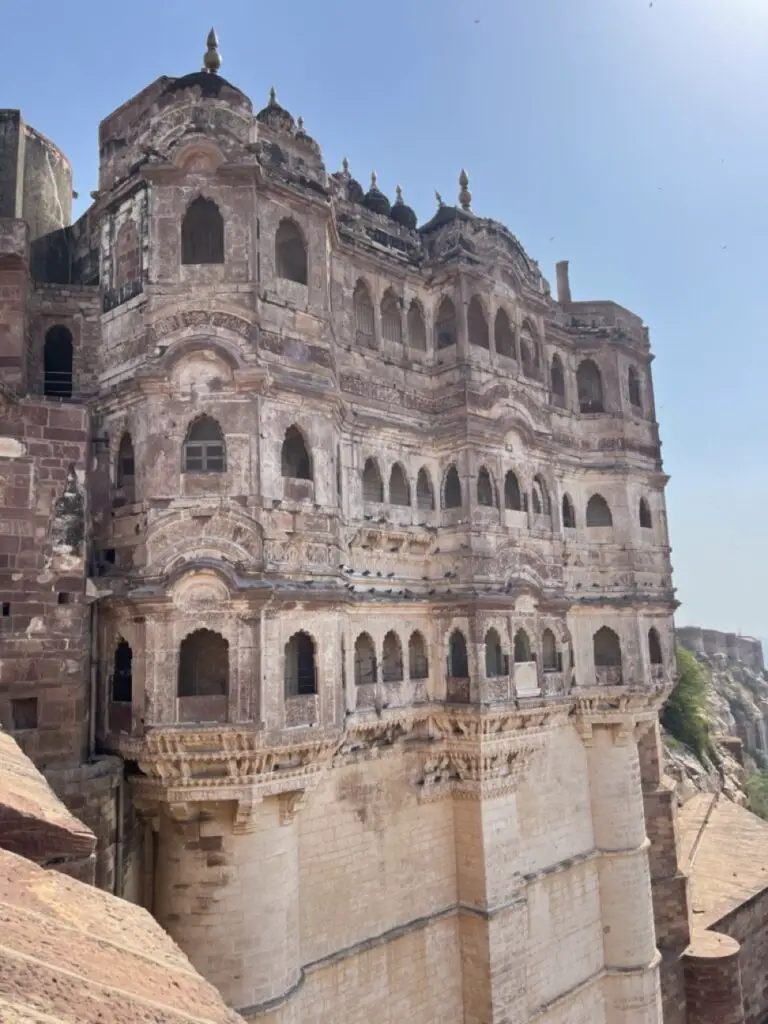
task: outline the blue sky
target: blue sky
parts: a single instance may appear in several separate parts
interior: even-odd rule
[[[476,212],[501,219],[514,231],[554,286],[554,261],[569,258],[574,299],[613,298],[644,317],[651,330],[658,415],[662,433],[675,578],[682,604],[677,622],[768,636],[766,513],[768,509],[767,340],[763,309],[768,263],[768,4],[761,0],[646,0],[394,0],[372,4],[335,0],[319,2],[134,0],[129,6],[85,0],[65,5],[44,3],[9,4],[4,23],[2,103],[21,107],[28,121],[65,149],[74,164],[76,188],[84,198],[97,183],[97,122],[158,75],[181,75],[199,67],[210,22],[219,30],[224,75],[261,105],[270,87],[321,143],[330,170],[347,154],[354,174],[364,182],[373,167],[390,196],[398,182],[423,220],[433,212],[435,189],[454,202],[460,167],[469,171]]]

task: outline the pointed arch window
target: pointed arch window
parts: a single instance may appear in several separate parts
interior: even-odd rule
[[[639,503],[639,519],[640,527],[644,529],[653,529],[652,517],[650,507],[648,502],[643,496]]]
[[[362,477],[363,495],[363,501],[367,503],[382,503],[384,500],[384,491],[382,478],[376,461],[372,458],[368,458],[365,463]]]
[[[111,685],[111,701],[116,702],[123,702],[128,703],[132,701],[132,650],[129,644],[121,637],[115,649]]]
[[[594,494],[589,499],[586,510],[586,527],[611,527],[613,523],[611,510],[607,502],[601,494]]]
[[[403,506],[410,506],[410,487],[404,469],[399,463],[395,463],[392,468],[390,475],[389,488],[389,500],[392,505]]]
[[[411,680],[420,680],[428,678],[429,671],[427,651],[425,641],[423,635],[418,631],[414,631],[409,640],[409,675]]]
[[[652,665],[663,665],[663,656],[660,638],[659,634],[655,627],[651,627],[648,632],[648,645],[650,661]]]
[[[380,312],[381,316],[381,329],[383,339],[396,344],[402,344],[402,329],[400,303],[395,295],[391,290],[387,290],[382,300]]]
[[[488,350],[490,345],[488,325],[481,301],[476,295],[470,301],[467,314],[467,320],[469,344],[478,347]]]
[[[118,452],[116,478],[116,482],[118,493],[117,497],[127,504],[132,504],[135,500],[135,466],[134,451],[130,433],[126,433],[122,436]]]
[[[461,484],[456,466],[452,465],[448,469],[445,476],[443,490],[443,507],[446,509],[458,508],[462,507],[463,500]]]
[[[389,631],[384,638],[382,653],[382,678],[384,683],[397,683],[403,681],[403,658],[402,645],[399,637],[395,631]]]
[[[368,287],[363,280],[359,280],[356,286],[353,299],[354,311],[355,331],[359,342],[372,347],[374,341],[374,310]]]
[[[518,478],[514,471],[510,470],[506,472],[504,487],[505,508],[514,511],[524,511],[524,502]]]
[[[207,629],[200,629],[186,636],[180,645],[177,691],[179,697],[227,695],[229,686],[229,646],[227,640],[218,633]]]
[[[579,365],[577,371],[577,388],[580,413],[601,413],[605,411],[604,404],[602,378],[599,369],[594,361],[590,359],[585,359]]]
[[[440,304],[435,323],[435,329],[436,347],[438,351],[447,348],[456,344],[457,335],[456,316],[454,303],[446,296]]]
[[[477,496],[478,504],[483,506],[496,507],[495,492],[495,488],[489,472],[487,468],[483,466],[479,471],[477,481]]]
[[[628,372],[628,385],[629,399],[632,406],[638,411],[642,411],[642,394],[640,377],[638,372],[635,367],[631,366]]]
[[[290,425],[286,431],[281,451],[281,461],[282,477],[287,478],[313,480],[312,461],[303,434],[296,425]]]
[[[547,488],[542,477],[537,474],[534,478],[531,492],[533,512],[537,515],[550,515],[550,502]]]
[[[310,635],[304,631],[299,631],[291,636],[284,648],[284,691],[286,697],[302,696],[316,694],[317,690],[316,650],[314,641]]]
[[[565,381],[562,361],[556,353],[552,359],[550,370],[550,386],[552,403],[559,407],[565,407]]]
[[[533,660],[532,655],[530,640],[526,631],[521,627],[516,633],[514,638],[513,655],[515,663],[528,663]]]
[[[556,672],[561,670],[561,659],[557,647],[555,635],[551,629],[547,628],[543,631],[542,638],[542,667],[544,672]]]
[[[461,631],[457,629],[452,632],[449,642],[448,673],[449,678],[464,679],[469,678],[468,655],[466,639]]]
[[[411,348],[418,351],[426,351],[427,345],[425,321],[421,307],[417,300],[413,300],[410,305],[407,322],[409,343]]]
[[[224,222],[216,203],[200,195],[189,205],[182,221],[181,236],[182,264],[187,265],[218,264],[224,263]]]
[[[515,338],[508,315],[504,309],[500,308],[497,312],[495,319],[494,332],[495,347],[497,354],[510,359],[516,359],[517,356],[516,351]]]
[[[426,468],[422,467],[419,471],[417,479],[417,509],[424,511],[434,511],[434,493],[430,477]]]
[[[188,431],[184,446],[184,473],[221,473],[225,471],[225,446],[224,437],[218,423],[210,417],[203,416],[193,422]]]
[[[375,647],[372,639],[367,632],[362,632],[355,641],[355,686],[361,686],[377,682],[377,663]]]
[[[284,218],[279,224],[275,238],[275,267],[277,277],[288,280],[304,285],[308,284],[307,259],[307,249],[303,233],[297,224],[291,218]]]
[[[593,643],[594,663],[597,670],[606,669],[621,670],[622,662],[622,657],[620,641],[617,633],[607,626],[603,626],[593,635]],[[617,673],[605,674],[608,681],[620,681],[620,676],[616,679]]]
[[[569,529],[574,529],[576,526],[576,519],[574,506],[568,494],[564,494],[562,501],[562,513],[563,527]]]
[[[485,672],[486,678],[495,678],[507,675],[507,671],[500,638],[498,631],[494,628],[490,628],[485,635]]]

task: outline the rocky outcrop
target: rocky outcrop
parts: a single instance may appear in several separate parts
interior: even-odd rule
[[[765,669],[761,642],[753,639],[691,626],[676,630],[677,643],[696,655],[708,678],[707,708],[713,751],[712,757],[699,757],[668,734],[664,733],[666,773],[678,781],[678,792],[683,803],[698,792],[720,792],[734,803],[745,804],[744,781],[746,775],[758,768],[768,767],[768,676]]]

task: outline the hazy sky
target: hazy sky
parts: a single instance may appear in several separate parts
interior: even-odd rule
[[[381,0],[377,3],[256,0],[161,0],[117,4],[80,0],[67,5],[42,1],[5,4],[0,103],[22,109],[27,119],[69,153],[81,197],[97,186],[97,122],[159,75],[181,75],[199,68],[210,22],[219,30],[224,75],[250,95],[258,109],[273,83],[280,99],[321,143],[330,170],[347,154],[354,174],[365,182],[372,168],[390,197],[398,183],[423,220],[433,213],[435,188],[454,203],[461,166],[469,172],[475,212],[505,221],[553,284],[555,260],[569,258],[574,299],[614,299],[642,316],[651,329],[657,406],[663,442],[676,585],[681,602],[677,622],[768,636],[766,521],[768,502],[766,283],[768,269],[768,4],[763,0],[603,0]]]

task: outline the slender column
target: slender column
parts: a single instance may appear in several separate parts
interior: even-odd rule
[[[189,957],[196,969],[220,991],[226,1002],[242,1013],[288,994],[299,979],[298,862],[297,827],[288,796],[268,798],[239,814],[233,802],[164,807],[160,813],[154,907],[157,919]]]
[[[598,873],[603,929],[604,962],[607,972],[605,994],[606,1024],[661,1024],[662,1016],[658,961],[655,939],[651,886],[638,750],[634,734],[635,722],[632,715],[625,720],[593,723],[586,736],[595,845],[599,852]]]

